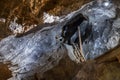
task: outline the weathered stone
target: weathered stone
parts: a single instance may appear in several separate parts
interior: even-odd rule
[[[89,22],[91,22],[92,26],[92,30],[90,34],[92,34],[92,36],[86,37],[85,38],[83,42],[83,47],[84,53],[86,53],[88,54],[85,54],[87,59],[94,59],[94,58],[103,54],[107,51],[113,48],[119,44],[120,33],[119,26],[119,16],[116,17],[116,8],[113,4],[114,3],[105,2],[109,0],[100,1],[97,2],[92,2],[90,3],[78,10],[65,17],[67,19],[65,20],[70,20],[72,17],[74,20],[74,15],[76,15],[80,13],[82,13],[89,18]],[[115,57],[110,57],[110,60],[107,64],[106,61],[109,57],[110,56],[108,56],[103,59],[104,58],[100,58],[100,60],[106,60],[101,63],[103,63],[104,64],[97,63],[93,61],[87,63],[82,66],[80,66],[80,72],[77,76],[78,80],[90,80],[88,79],[95,80],[114,80],[114,77],[116,77],[116,80],[119,80],[120,78],[118,74],[119,74],[119,64]],[[60,62],[59,65],[47,72],[45,70],[45,74],[43,76],[43,80],[44,78],[53,80],[54,79],[59,79],[59,78],[62,80],[65,78],[66,80],[70,80],[75,74],[77,69],[74,69],[78,67],[74,62],[73,64],[77,67],[73,67],[73,69],[72,68],[63,70],[62,72],[61,68],[64,68],[63,64],[60,64],[61,62]],[[14,50],[13,52],[12,48],[16,48],[19,50],[18,42],[21,43],[22,47],[23,40],[20,39],[22,39],[26,40],[24,43],[25,43],[28,41],[25,39],[26,36],[28,40],[32,40],[30,46],[35,46],[34,41],[38,41],[39,43],[39,40],[34,39],[35,37],[32,36],[35,34],[35,36],[38,32],[39,37],[40,36],[42,35],[39,35],[39,31],[36,33],[33,34],[23,35],[23,38],[18,37],[16,38],[13,36],[8,37],[8,41],[7,45],[11,44],[12,43],[16,43],[14,44],[16,45],[7,47],[7,48],[11,48],[10,49],[9,51],[8,49],[4,50],[3,46],[1,49],[3,49],[2,53],[4,53],[4,51],[8,51],[7,53],[14,53]],[[75,73],[69,72],[68,73],[71,73],[67,76],[69,77],[65,76],[66,73],[67,75],[67,71],[65,70],[71,70],[75,70]],[[56,74],[60,73],[59,77],[53,77],[49,77],[51,76],[58,75]],[[66,60],[68,59],[68,60],[67,64],[70,61],[70,64],[71,65],[72,65],[72,61],[67,58]],[[26,75],[24,74],[25,75],[20,74],[19,77],[24,77],[24,79]],[[48,47],[47,49],[51,48],[50,47],[47,42]],[[14,58],[9,57],[10,61],[11,60]],[[29,77],[31,80],[34,79],[33,76],[31,78]],[[48,30],[48,33],[49,33],[49,29],[52,29],[50,28],[45,30]],[[23,54],[24,55],[23,58],[26,60],[27,58],[25,59],[25,55]],[[59,33],[59,29],[58,31],[56,29],[56,33],[57,32]],[[11,54],[12,57],[14,57],[14,54]],[[117,55],[116,54],[117,58],[119,59],[119,56]],[[6,60],[8,58],[7,54],[6,56]],[[47,66],[46,69],[51,68]],[[81,27],[85,24],[81,25],[79,26]],[[44,30],[40,33],[44,33]],[[49,62],[50,59],[51,62],[51,58],[47,61]],[[19,61],[15,61],[13,60],[13,62],[17,62]],[[80,29],[83,30],[80,32],[84,32],[84,30]],[[58,39],[58,44],[59,42],[59,37]],[[21,51],[19,52],[25,52],[23,51],[25,50]],[[51,75],[50,73],[53,71],[53,72]],[[118,12],[117,12],[118,15],[120,13]],[[2,47],[4,44],[1,44]],[[60,78],[60,77],[61,76],[64,78]],[[28,38],[30,37],[32,37],[34,38]],[[57,60],[59,61],[61,58]],[[19,66],[21,65],[17,65],[15,66]],[[112,69],[111,71],[108,69]],[[17,46],[18,47],[13,47],[15,46]],[[47,34],[48,35],[50,35],[51,34]],[[35,51],[34,48],[33,51]],[[4,56],[6,53],[6,52],[5,52]],[[112,55],[116,53],[111,54]],[[63,60],[65,59],[63,57]],[[62,61],[64,63],[66,62]],[[114,73],[117,72],[117,74]],[[35,76],[34,76],[35,78],[37,77]],[[45,37],[44,35],[43,38]],[[4,39],[3,42],[5,41]],[[71,46],[73,45],[68,45]],[[64,47],[66,46],[61,46]],[[15,54],[17,53],[16,51]],[[97,61],[99,62],[98,59]],[[103,74],[100,73],[102,72]],[[109,76],[111,77],[106,77]],[[83,33],[82,35],[84,35]],[[59,36],[61,35],[57,35]],[[44,38],[43,40],[45,40]],[[49,41],[51,41],[50,39]],[[33,40],[33,44],[32,42]],[[42,44],[41,42],[40,44]],[[55,49],[57,49],[56,47]],[[62,55],[64,56],[64,54]],[[21,60],[23,60],[22,58]],[[54,59],[52,60],[54,61]],[[53,63],[54,66],[54,62]],[[64,66],[66,67],[68,66]],[[15,69],[14,67],[13,69]],[[57,70],[55,69],[57,68]],[[37,70],[39,70],[38,68]],[[62,75],[63,73],[64,75]],[[34,12],[35,14],[35,11]],[[114,62],[111,62],[112,61]],[[12,68],[11,69],[12,71]],[[31,76],[31,73],[30,74]],[[39,75],[38,76],[39,78]],[[27,78],[28,80],[28,77]]]
[[[72,80],[115,80],[113,79],[119,80],[120,78],[120,67],[119,69],[120,65],[119,61],[120,57],[119,59],[120,51],[120,46],[117,46],[117,47],[109,51],[101,56],[100,56],[94,60],[90,61],[89,61],[84,64],[83,65],[80,69],[78,73],[74,79]]]

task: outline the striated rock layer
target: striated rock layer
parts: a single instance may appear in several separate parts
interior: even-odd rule
[[[63,69],[64,68],[63,64],[59,63],[61,60],[64,64],[66,60],[70,61],[70,65],[74,67],[72,68],[63,70],[63,72],[58,76],[63,76],[65,80],[67,80],[72,79],[77,71],[79,66],[80,70],[76,78],[74,79],[83,80],[88,80],[89,78],[93,80],[100,79],[109,79],[113,80],[112,76],[111,78],[105,77],[113,75],[113,77],[117,76],[116,79],[119,80],[119,75],[114,75],[109,73],[114,71],[109,71],[109,68],[115,70],[115,71],[120,70],[116,67],[120,65],[118,64],[119,56],[120,55],[114,55],[115,53],[119,54],[119,49],[118,47],[117,52],[113,52],[111,55],[118,56],[117,58],[111,57],[108,56],[104,58],[104,54],[99,60],[99,58],[90,62],[89,61],[81,65],[72,64],[71,60],[78,61],[78,57],[80,57],[75,55],[75,51],[74,47],[72,43],[76,44],[74,45],[79,45],[78,40],[78,32],[77,28],[80,27],[81,33],[82,42],[84,55],[87,60],[91,59],[95,59],[97,57],[101,55],[118,45],[119,45],[120,32],[119,25],[119,7],[114,5],[113,3],[108,0],[97,0],[99,1],[94,1],[85,5],[81,8],[80,9],[69,14],[63,19],[63,22],[59,23],[56,25],[50,26],[34,32],[35,33],[24,34],[21,36],[17,36],[13,35],[8,37],[4,39],[0,42],[0,47],[1,58],[2,62],[8,62],[10,61],[11,63],[9,67],[13,74],[13,78],[10,79],[14,80],[21,79],[27,80],[38,79],[41,77],[48,80],[59,79],[63,80],[63,78],[57,77],[51,77],[49,76],[56,75],[60,72],[56,70],[61,70],[61,65]],[[80,16],[81,13],[86,17],[89,19],[85,20],[83,18],[79,17],[76,18],[76,14]],[[72,73],[67,75],[67,70],[73,70],[74,72],[75,73],[69,72]],[[92,71],[95,71],[93,75],[95,77],[90,77]],[[65,57],[66,53],[68,53],[67,57]],[[46,71],[50,69],[53,68],[52,70],[48,71]],[[88,74],[89,73],[88,77],[84,76]],[[65,64],[65,68],[70,68],[66,66]],[[101,71],[104,75],[100,74]],[[109,75],[105,75],[106,72]],[[72,32],[69,31],[70,28]],[[33,77],[34,73],[36,75]],[[68,59],[69,55],[70,59]],[[102,63],[101,59],[103,59]],[[51,75],[50,73],[53,71]],[[64,76],[65,74],[67,78]]]
[[[12,22],[16,16],[18,19],[16,23],[21,24],[25,23],[28,26],[32,24],[32,25],[34,24],[38,24],[42,22],[43,12],[45,12],[55,15],[59,15],[59,16],[68,14],[68,13],[73,11],[77,9],[85,3],[90,1],[86,0],[79,0],[81,1],[75,0],[66,1],[64,0],[56,0],[58,1],[54,0],[18,0],[20,1],[16,0],[1,0],[0,3],[0,13],[1,11],[0,16],[0,40],[6,37],[11,34],[13,33],[9,30],[8,26],[11,20]],[[11,76],[10,74],[9,76],[9,71],[3,68],[3,67],[7,68],[7,66],[2,64],[0,66],[0,73],[2,77],[0,77],[0,80],[7,80],[5,79]],[[7,21],[6,23],[2,22],[1,23],[1,19],[5,19]],[[6,76],[2,76],[2,74],[4,75]],[[1,72],[4,71],[6,72]]]

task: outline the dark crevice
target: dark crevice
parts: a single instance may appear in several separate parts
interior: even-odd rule
[[[68,42],[66,43],[71,44],[71,38],[75,33],[76,32],[77,32],[79,25],[85,20],[87,19],[81,14],[78,14],[76,15],[67,22],[66,25],[63,26],[63,31],[62,29],[63,33],[62,31],[62,37],[64,38],[64,42]]]

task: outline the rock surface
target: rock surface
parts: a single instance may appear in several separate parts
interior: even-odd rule
[[[45,12],[55,15],[61,15],[59,16],[63,15],[68,14],[68,13],[73,11],[77,9],[85,3],[89,1],[87,0],[79,0],[81,1],[75,0],[66,1],[64,0],[56,0],[58,1],[54,0],[29,0],[31,1],[25,0],[6,0],[8,1],[4,0],[1,0],[0,3],[0,13],[1,11],[0,16],[0,40],[6,37],[11,34],[13,33],[9,30],[8,26],[11,20],[12,22],[16,16],[17,17],[18,17],[17,23],[20,24],[24,23],[29,26],[30,25],[37,24],[43,22],[42,20],[43,12]],[[5,80],[11,76],[9,73],[9,70],[6,71],[7,66],[2,64],[0,66],[0,71],[1,77],[0,80]],[[5,19],[5,22],[7,19],[7,21],[5,24],[2,20],[1,22],[1,19]],[[4,76],[1,75],[6,75]],[[3,68],[4,67],[6,68]]]
[[[92,38],[85,39],[91,42],[89,43],[83,43],[83,49],[87,49],[83,51],[86,53],[90,53],[86,56],[86,58],[91,59],[95,58],[97,56],[102,54],[112,48],[116,46],[119,42],[119,33],[120,35],[119,26],[119,13],[118,11],[117,14],[117,18],[115,17],[116,13],[115,10],[117,9],[111,4],[111,2],[109,6],[100,5],[99,3],[91,3],[94,4],[99,4],[99,6],[93,6],[91,5],[89,10],[89,7],[85,8],[84,7],[82,12],[82,10],[79,11],[85,14],[89,19],[92,24],[92,30],[94,34],[92,36],[94,37]],[[52,70],[45,72],[45,73],[42,77],[47,80],[57,80],[55,79],[62,80],[68,80],[72,79],[75,75],[75,73],[77,73],[79,67],[79,72],[75,78],[75,80],[77,79],[78,80],[113,80],[115,79],[118,80],[120,79],[119,71],[119,67],[120,65],[118,59],[119,61],[119,56],[117,55],[118,56],[117,59],[115,58],[109,61],[106,61],[107,60],[105,56],[105,61],[102,62],[100,64],[99,62],[102,58],[96,61],[92,61],[81,64],[83,65],[78,65],[73,62],[67,57],[60,61],[59,65],[52,69]],[[109,34],[103,36],[103,33],[101,36],[101,32],[102,30],[104,34],[109,33]],[[34,77],[37,79],[35,80],[39,79],[39,74],[37,78],[36,77],[37,73]],[[106,42],[105,38],[111,38]],[[118,3],[117,0],[114,0],[115,4]],[[104,45],[99,45],[97,44],[102,44],[100,43],[104,43]],[[79,10],[74,13],[78,14]],[[96,10],[99,10],[97,14],[96,11]],[[97,15],[93,17],[92,15]],[[94,24],[99,24],[99,26]],[[119,7],[118,6],[118,10],[119,12]],[[99,36],[97,36],[95,35],[98,34]],[[102,40],[100,39],[98,38],[102,38]],[[108,27],[112,26],[111,27],[111,28]],[[120,50],[116,51],[119,52],[119,51]],[[97,29],[98,31],[95,30]],[[115,51],[114,54],[116,53]],[[72,72],[75,71],[74,73]],[[111,53],[110,55],[112,55]],[[87,14],[88,13],[90,14]],[[109,21],[106,21],[107,20]],[[89,47],[91,48],[88,48]]]
[[[99,57],[94,60],[86,62],[84,65],[84,67],[83,65],[74,79],[75,80],[114,80],[114,79],[118,80],[120,79],[120,75],[119,73],[120,67],[119,69],[120,65],[119,60],[120,60],[119,55],[120,57],[120,53],[119,49],[120,51],[120,46],[118,46],[113,49],[109,51],[103,55]]]
[[[9,68],[12,72],[12,75],[13,77],[9,79],[12,80],[31,80],[35,78],[29,76],[33,76],[35,74],[37,74],[42,75],[43,73],[57,65],[62,58],[63,58],[65,54],[69,53],[69,51],[70,49],[67,50],[65,45],[61,37],[62,37],[61,35],[63,31],[62,30],[64,29],[62,29],[64,25],[68,25],[67,24],[64,20],[64,23],[62,22],[52,26],[48,26],[41,29],[37,31],[29,33],[30,34],[24,35],[19,37],[14,35],[8,36],[8,37],[1,40],[0,43],[0,56],[1,62],[7,63],[5,62],[10,62]],[[84,21],[84,17],[83,15],[79,15],[80,22],[78,23],[80,24]]]

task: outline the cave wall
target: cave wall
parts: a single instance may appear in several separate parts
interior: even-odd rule
[[[6,24],[10,25],[9,24],[9,22],[14,19],[14,17],[18,16],[18,20],[17,22],[21,24],[25,22],[27,24],[25,25],[30,25],[36,23],[34,24],[38,24],[42,23],[42,18],[43,12],[47,12],[54,15],[64,15],[77,9],[82,5],[87,2],[89,1],[87,0],[73,0],[69,1],[61,0],[25,0],[1,0],[0,3],[1,7],[0,8],[1,13],[0,14],[0,18],[4,18],[7,20],[6,23],[1,22],[0,25],[0,39],[1,39],[11,34],[11,33],[8,28]],[[74,79],[77,80],[119,80],[120,78],[120,68],[119,70],[120,65],[118,60],[112,60],[114,61],[99,63],[94,62],[96,61],[92,61],[85,63],[84,63],[78,67],[80,68],[78,73]],[[45,76],[47,80],[52,79],[50,80],[56,79],[60,79],[61,77],[61,80],[66,79],[64,80],[69,80],[72,78],[69,76],[74,76],[72,75],[71,75],[76,67],[73,67],[77,64],[75,64],[70,61],[66,59],[67,60],[63,62],[65,63],[61,63],[53,69],[47,72],[43,75],[44,78]],[[5,80],[10,77],[11,77],[10,71],[8,69],[6,65],[0,64],[0,80]],[[117,0],[115,0],[115,4],[116,2],[118,6],[119,1]],[[65,69],[66,68],[68,69]]]
[[[22,24],[25,23],[25,25],[40,24],[44,23],[43,22],[42,18],[43,16],[43,12],[45,12],[49,13],[53,15],[59,15],[57,16],[65,15],[73,11],[78,9],[80,7],[87,2],[91,1],[89,0],[69,0],[71,1],[65,0],[0,0],[0,19],[5,19],[5,22],[1,20],[0,21],[0,40],[10,35],[11,34],[13,34],[10,30],[8,26],[9,26],[10,22],[14,20],[15,16],[16,17],[18,18],[17,22],[18,24]],[[6,80],[6,79],[11,77],[11,73],[8,69],[7,65],[5,65],[2,63],[0,63],[0,80]],[[64,78],[65,76],[64,74],[69,73],[70,72],[68,71],[72,68],[71,66],[69,70],[63,74]],[[65,62],[65,63],[61,65],[61,66],[65,64],[66,63],[68,62]],[[73,62],[71,65],[75,66],[74,65]],[[59,69],[58,67],[58,71],[61,71]],[[58,72],[61,74],[59,75],[63,75],[60,73],[62,72]],[[64,72],[64,70],[62,71]]]
[[[72,0],[68,1],[62,0],[18,0],[20,1],[16,0],[9,0],[5,1],[7,0],[3,0],[1,1],[0,2],[0,7],[1,5],[0,9],[1,15],[0,13],[0,18],[4,18],[7,19],[8,24],[9,22],[9,21],[13,20],[16,17],[18,17],[18,23],[19,23],[23,24],[21,23],[29,24],[29,25],[34,23],[38,24],[36,23],[40,23],[42,22],[41,17],[42,19],[43,12],[47,12],[54,15],[63,15],[68,14],[68,13],[73,11],[79,8],[80,6],[89,1],[90,0]]]
[[[1,0],[0,3],[0,25],[1,25],[3,25],[1,26],[0,27],[1,30],[2,28],[0,38],[3,38],[13,33],[9,30],[9,28],[10,22],[14,20],[16,16],[18,18],[16,22],[19,24],[24,24],[25,26],[29,26],[34,24],[38,25],[39,23],[39,25],[43,23],[43,13],[46,12],[50,14],[59,16],[68,14],[69,13],[75,10],[76,10],[84,4],[90,1],[91,0],[72,0],[68,1],[62,0]],[[5,22],[2,22],[1,19],[5,19]],[[2,27],[2,26],[4,25],[4,27]],[[4,35],[4,36],[2,35],[3,33]]]

